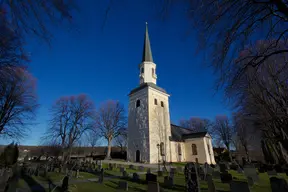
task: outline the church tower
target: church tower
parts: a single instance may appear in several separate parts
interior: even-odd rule
[[[146,22],[146,27],[144,39],[144,43],[142,59],[141,63],[139,65],[139,79],[140,83],[139,86],[132,90],[129,95],[128,127],[128,142],[127,157],[130,162],[139,162],[156,163],[159,161],[165,161],[169,162],[171,159],[170,141],[171,133],[169,106],[169,94],[163,89],[158,86],[157,85],[156,65],[153,60],[151,48],[148,31],[148,26]]]

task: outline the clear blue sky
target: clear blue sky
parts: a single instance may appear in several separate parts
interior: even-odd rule
[[[170,101],[171,122],[178,123],[180,119],[195,116],[213,119],[218,114],[229,114],[230,112],[224,104],[222,98],[222,93],[218,92],[215,96],[214,83],[216,78],[213,74],[211,69],[203,66],[202,59],[195,51],[197,44],[197,36],[194,30],[188,27],[184,14],[173,13],[164,21],[159,18],[154,6],[150,6],[146,1],[128,1],[124,4],[119,4],[112,6],[105,27],[101,29],[105,13],[104,5],[99,5],[99,1],[90,0],[80,4],[80,12],[73,18],[73,26],[68,29],[67,26],[56,27],[51,30],[54,36],[50,48],[45,42],[33,39],[27,39],[27,49],[31,54],[31,62],[28,69],[38,80],[38,92],[40,108],[37,113],[36,125],[32,126],[30,135],[20,144],[31,145],[36,145],[40,143],[40,138],[47,127],[47,121],[50,117],[48,111],[53,102],[61,96],[84,93],[89,95],[98,107],[101,102],[111,99],[121,101],[127,109],[128,103],[128,92],[139,84],[139,77],[138,65],[141,61],[145,24],[147,20],[154,61],[157,65],[158,85],[171,94]]]

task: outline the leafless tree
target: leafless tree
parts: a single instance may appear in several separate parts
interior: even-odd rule
[[[96,114],[95,118],[96,122],[94,127],[95,131],[100,133],[100,136],[105,138],[107,142],[107,146],[108,148],[106,156],[106,160],[111,158],[110,153],[111,155],[111,147],[113,140],[113,139],[117,138],[120,134],[122,129],[126,127],[127,123],[127,119],[126,117],[124,108],[122,104],[117,101],[107,101],[103,103],[102,103]]]
[[[230,153],[230,151],[233,140],[232,140],[235,133],[234,128],[229,121],[228,117],[227,116],[223,116],[217,115],[219,116],[216,116],[215,121],[212,130],[213,134],[214,132],[215,139],[217,139],[222,143],[224,144],[228,151],[230,156],[230,160],[232,161],[231,151]]]
[[[1,82],[0,87],[0,135],[6,137],[16,139],[20,139],[24,137],[28,129],[27,125],[31,125],[35,117],[35,111],[38,107],[36,93],[36,80],[32,75],[28,73],[26,69],[22,67],[7,66],[2,68],[0,75]],[[10,76],[1,75],[2,71],[4,73],[14,74]]]
[[[181,127],[185,127],[186,128],[195,130],[200,131],[210,131],[210,130],[212,123],[211,121],[210,123],[210,120],[202,118],[196,117],[191,117],[191,118],[187,120],[183,119],[179,121],[181,122],[179,123]]]
[[[199,35],[199,49],[204,51],[212,59],[208,61],[213,65],[215,70],[220,73],[220,86],[231,81],[230,71],[233,70],[235,54],[236,54],[246,46],[255,41],[255,36],[259,39],[267,40],[276,39],[265,50],[246,57],[247,61],[246,64],[238,68],[238,75],[233,77],[232,82],[241,76],[247,70],[248,66],[256,67],[262,64],[265,60],[274,55],[278,55],[282,53],[287,53],[288,51],[287,46],[279,50],[273,50],[274,46],[278,46],[280,40],[281,40],[287,43],[287,37],[288,29],[286,24],[288,19],[288,4],[286,0],[253,0],[237,1],[201,0],[203,1],[193,0],[180,1],[174,0],[165,0],[160,9],[159,10],[168,12],[175,8],[179,13],[179,6],[175,6],[175,4],[182,4],[184,8],[182,12],[187,14],[193,26],[193,30],[196,29]]]
[[[118,131],[121,133],[118,135],[119,136],[115,138],[115,144],[119,147],[120,147],[122,152],[123,152],[125,147],[127,150],[127,130],[128,129],[124,128]]]
[[[93,118],[95,111],[93,102],[85,95],[81,94],[82,95],[63,97],[59,98],[56,102],[51,109],[51,119],[49,123],[49,127],[45,134],[44,139],[51,140],[55,142],[59,142],[63,150],[67,151],[66,155],[66,159],[68,159],[71,152],[72,148],[81,137],[85,131],[91,129],[94,123]]]
[[[271,152],[275,153],[279,160],[278,161],[287,161],[288,137],[287,138],[288,131],[287,129],[288,121],[287,117],[288,113],[287,109],[288,103],[287,104],[288,97],[287,92],[288,88],[287,84],[288,76],[288,64],[287,66],[288,57],[287,53],[279,55],[274,55],[264,61],[261,66],[256,67],[258,68],[249,67],[244,75],[228,87],[226,89],[226,93],[229,98],[235,102],[235,109],[239,112],[241,112],[246,120],[252,122],[254,128],[261,132],[263,142],[267,144],[269,149],[273,149]],[[254,52],[260,52],[267,49],[271,43],[264,41],[260,41],[255,46],[248,48],[241,52],[237,60],[242,60],[234,67],[236,68],[248,62],[245,58]],[[272,51],[280,50],[287,45],[283,42],[279,41],[277,46]],[[236,70],[233,75],[237,75]]]

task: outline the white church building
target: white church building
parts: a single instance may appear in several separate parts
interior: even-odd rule
[[[140,81],[139,86],[132,90],[129,95],[128,128],[128,137],[127,160],[131,162],[156,163],[165,161],[168,162],[197,162],[202,163],[215,164],[212,142],[211,136],[204,130],[192,130],[174,125],[170,123],[169,102],[169,94],[162,88],[157,85],[156,65],[153,60],[148,32],[148,28],[146,23],[146,27],[143,52],[142,61],[139,65],[139,77]]]

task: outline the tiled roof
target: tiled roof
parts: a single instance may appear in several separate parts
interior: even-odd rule
[[[140,86],[132,90],[129,94],[130,95],[137,92],[138,91],[143,89],[147,87],[151,87],[165,93],[167,93],[164,89],[158,86],[153,83],[144,83],[140,84]]]

